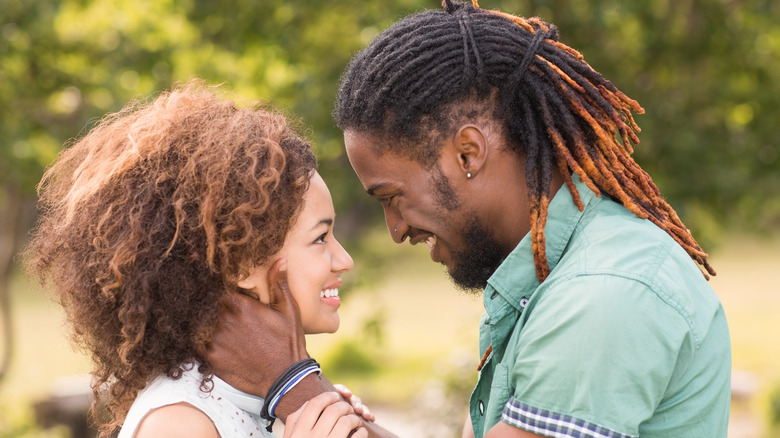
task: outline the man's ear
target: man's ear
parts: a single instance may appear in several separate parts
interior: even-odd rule
[[[488,154],[488,142],[486,134],[479,126],[472,124],[461,125],[455,136],[453,145],[457,154],[459,170],[465,175],[467,179],[471,179],[478,174],[485,164]]]

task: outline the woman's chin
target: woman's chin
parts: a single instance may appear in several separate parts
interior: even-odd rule
[[[308,326],[304,324],[304,332],[306,335],[325,334],[331,334],[336,333],[340,325],[340,321],[337,319],[335,322],[323,323]]]

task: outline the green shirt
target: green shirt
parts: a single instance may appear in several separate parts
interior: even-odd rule
[[[692,259],[668,234],[647,220],[641,220],[607,196],[597,197],[574,175],[585,209],[578,211],[565,184],[551,202],[545,231],[550,275],[540,286],[536,276],[528,234],[489,279],[484,295],[485,312],[480,325],[480,352],[492,344],[493,352],[480,373],[478,383],[471,396],[470,410],[475,436],[480,437],[499,421],[544,436],[567,437],[726,437],[730,402],[730,341],[725,315],[719,300]]]

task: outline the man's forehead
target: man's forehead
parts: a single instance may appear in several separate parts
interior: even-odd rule
[[[380,136],[372,134],[349,130],[344,132],[344,137],[346,149],[348,154],[352,151],[368,152],[375,156],[381,156],[386,155],[385,151],[390,149],[390,143],[388,142]]]

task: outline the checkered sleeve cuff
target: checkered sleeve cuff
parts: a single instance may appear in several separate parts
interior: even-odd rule
[[[571,416],[533,407],[512,397],[505,406],[502,416],[502,421],[515,427],[547,437],[560,438],[636,438],[636,436],[623,434],[595,424]]]

